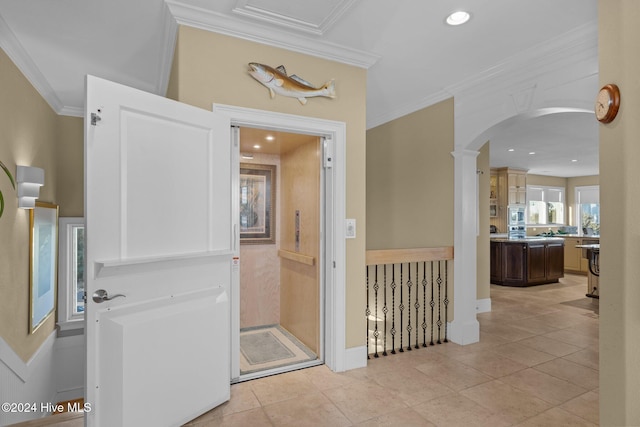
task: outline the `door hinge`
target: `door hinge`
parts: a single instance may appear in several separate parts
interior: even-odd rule
[[[99,121],[101,121],[101,117],[97,114],[101,112],[102,111],[98,110],[98,113],[91,113],[91,125],[96,126]]]
[[[87,299],[87,294],[85,290],[83,293],[83,301],[86,307]]]

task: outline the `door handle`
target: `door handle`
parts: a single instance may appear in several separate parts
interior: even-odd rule
[[[92,296],[93,301],[97,303],[100,303],[114,299],[118,297],[125,297],[126,299],[126,296],[122,294],[117,294],[110,297],[107,291],[102,289],[99,289],[94,292]]]

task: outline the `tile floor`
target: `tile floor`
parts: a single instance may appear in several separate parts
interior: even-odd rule
[[[583,298],[586,292],[586,277],[567,275],[560,283],[526,288],[491,287],[492,312],[478,315],[482,341],[465,347],[451,343],[370,360],[367,367],[337,374],[321,366],[233,385],[229,402],[188,423],[188,427],[233,426],[461,426],[597,426],[599,421],[598,366],[598,301]]]
[[[493,312],[478,315],[482,341],[465,347],[450,343],[370,360],[367,367],[337,374],[321,366],[232,385],[230,401],[187,424],[191,427],[236,426],[425,426],[545,426],[597,426],[599,421],[598,366],[598,321],[597,300],[584,300],[586,277],[567,275],[560,283],[521,289],[495,286],[491,288]],[[67,419],[57,415],[47,419],[59,418],[59,427],[82,426],[82,418]]]

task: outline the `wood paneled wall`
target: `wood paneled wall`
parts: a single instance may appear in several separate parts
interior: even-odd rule
[[[280,323],[313,351],[319,352],[319,310],[320,306],[319,273],[318,263],[320,252],[320,148],[318,140],[282,154],[281,159],[281,198],[279,218],[280,240],[280,250],[292,253],[300,253],[305,259],[314,258],[314,263],[296,261],[294,257],[280,257]],[[299,211],[299,247],[296,249],[296,211]]]

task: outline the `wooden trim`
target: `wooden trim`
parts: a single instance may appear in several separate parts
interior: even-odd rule
[[[444,260],[453,260],[453,246],[446,247],[422,248],[400,249],[378,250],[372,250],[366,251],[366,265],[376,265],[391,264],[409,262],[435,261]]]
[[[315,265],[315,257],[302,254],[288,251],[284,250],[278,250],[278,256],[282,258],[290,260],[296,262],[312,266]]]

